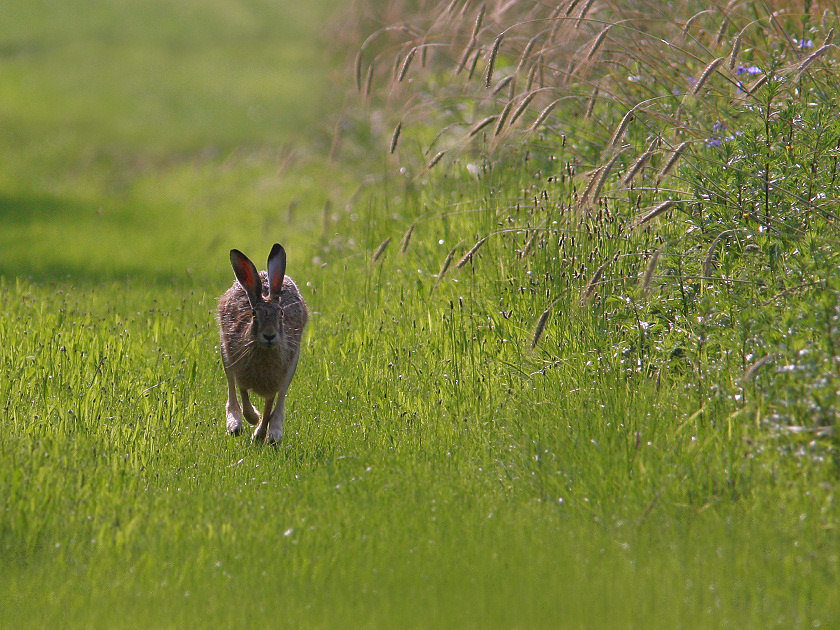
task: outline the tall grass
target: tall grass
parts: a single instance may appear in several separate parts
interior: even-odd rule
[[[657,379],[675,367],[674,356],[694,370],[701,408],[712,392],[732,401],[732,412],[758,413],[776,431],[793,424],[817,435],[834,435],[836,396],[824,399],[817,414],[799,406],[791,413],[792,398],[808,398],[831,368],[836,296],[835,210],[837,125],[833,122],[838,100],[833,33],[838,18],[831,3],[775,4],[740,2],[713,9],[699,3],[569,3],[552,5],[533,3],[425,3],[402,7],[392,26],[376,31],[364,41],[359,58],[372,70],[375,89],[366,106],[379,118],[400,117],[402,138],[396,163],[413,184],[405,186],[426,214],[408,214],[403,221],[433,233],[448,222],[447,194],[455,181],[478,180],[457,202],[457,212],[475,218],[461,223],[466,242],[486,243],[481,256],[462,249],[449,255],[504,271],[498,279],[535,295],[529,306],[547,361],[563,350],[550,310],[572,311],[581,294],[606,338],[620,330],[637,334],[625,360],[641,373]],[[785,372],[765,376],[765,383],[747,394],[737,378],[754,359],[770,352],[785,355],[785,364],[813,375],[800,381],[798,393],[778,394]],[[421,47],[427,54],[396,85],[385,71],[387,59]],[[749,314],[766,308],[778,313],[798,309],[810,325],[787,330],[781,337],[769,311],[754,323]],[[818,354],[801,365],[800,345]],[[482,59],[486,70],[481,77],[467,70]],[[817,440],[833,454],[833,440]]]

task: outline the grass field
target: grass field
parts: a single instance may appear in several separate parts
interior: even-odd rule
[[[6,426],[0,441],[0,627],[206,627],[793,628],[840,626],[840,565],[837,434],[840,253],[836,249],[837,53],[831,46],[805,64],[838,20],[813,2],[771,18],[761,3],[741,3],[722,27],[722,14],[682,5],[657,22],[605,3],[588,16],[572,6],[564,46],[528,60],[557,19],[546,6],[515,16],[467,3],[458,17],[437,20],[448,5],[374,16],[412,25],[370,42],[360,57],[360,95],[353,88],[353,55],[375,24],[362,11],[330,19],[338,3],[212,2],[8,3],[0,27],[0,148],[0,397]],[[234,246],[262,262],[275,240],[287,247],[288,267],[312,310],[299,368],[289,393],[284,444],[258,448],[224,433],[225,383],[217,346],[216,301],[233,280],[226,252]],[[524,84],[558,76],[551,55],[564,52],[579,65],[560,88]],[[739,68],[762,67],[765,83],[744,98]],[[328,38],[350,42],[349,63],[324,50]],[[640,54],[650,34],[680,45]],[[648,150],[638,176],[626,177]]]

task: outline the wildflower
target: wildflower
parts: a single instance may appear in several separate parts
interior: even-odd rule
[[[799,48],[809,48],[807,49],[813,48],[814,44],[812,40],[794,39],[794,44]]]
[[[739,64],[736,67],[735,71],[736,75],[741,75],[746,74],[752,76],[762,74],[763,70],[757,66],[751,66],[747,67]]]

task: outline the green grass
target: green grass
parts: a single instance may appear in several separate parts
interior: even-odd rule
[[[361,170],[378,173],[390,138],[375,136],[345,148],[373,158],[326,163],[331,140],[323,127],[337,105],[321,24],[333,4],[217,3],[66,4],[63,13],[36,3],[15,3],[0,28],[4,171],[0,175],[0,396],[5,426],[0,441],[0,618],[17,627],[521,627],[835,627],[840,621],[835,379],[838,281],[832,215],[800,204],[810,186],[834,197],[832,98],[782,111],[764,126],[761,109],[739,114],[744,135],[719,147],[697,143],[671,184],[707,205],[665,215],[655,229],[627,233],[627,223],[661,197],[639,185],[638,199],[606,186],[615,221],[571,212],[577,178],[548,181],[553,163],[593,162],[626,110],[604,104],[600,131],[580,126],[592,146],[563,147],[550,130],[523,153],[472,146],[428,173],[406,156],[440,121],[430,115],[413,136],[407,117],[399,155],[410,176],[389,171],[349,203]],[[261,261],[275,240],[289,251],[289,267],[312,311],[301,362],[289,394],[285,442],[275,449],[224,435],[224,380],[217,349],[216,298],[233,282],[226,251],[235,246]],[[753,162],[769,161],[785,187],[774,200],[783,230],[760,230],[760,203],[769,192],[755,181]],[[697,281],[710,244],[723,230],[738,230],[744,238],[718,241],[714,277],[754,282]],[[656,282],[645,297],[637,282],[655,248],[662,247]],[[617,254],[590,302],[579,295],[597,267]],[[547,307],[550,317],[538,345],[531,349],[535,321]],[[744,370],[770,352],[775,361],[744,380]],[[520,258],[535,225],[548,235]],[[475,242],[491,236],[459,270],[455,263]],[[629,128],[634,149],[650,144],[644,132]],[[398,242],[411,224],[415,228],[404,254]],[[387,236],[393,240],[374,264],[372,254]],[[766,149],[786,140],[796,149],[780,153]],[[468,174],[467,163],[488,165],[478,177]],[[440,278],[441,264],[454,247],[455,258]]]

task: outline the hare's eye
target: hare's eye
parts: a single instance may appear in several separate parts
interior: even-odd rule
[[[251,315],[255,318],[256,316],[256,310],[254,309],[252,309]]]

